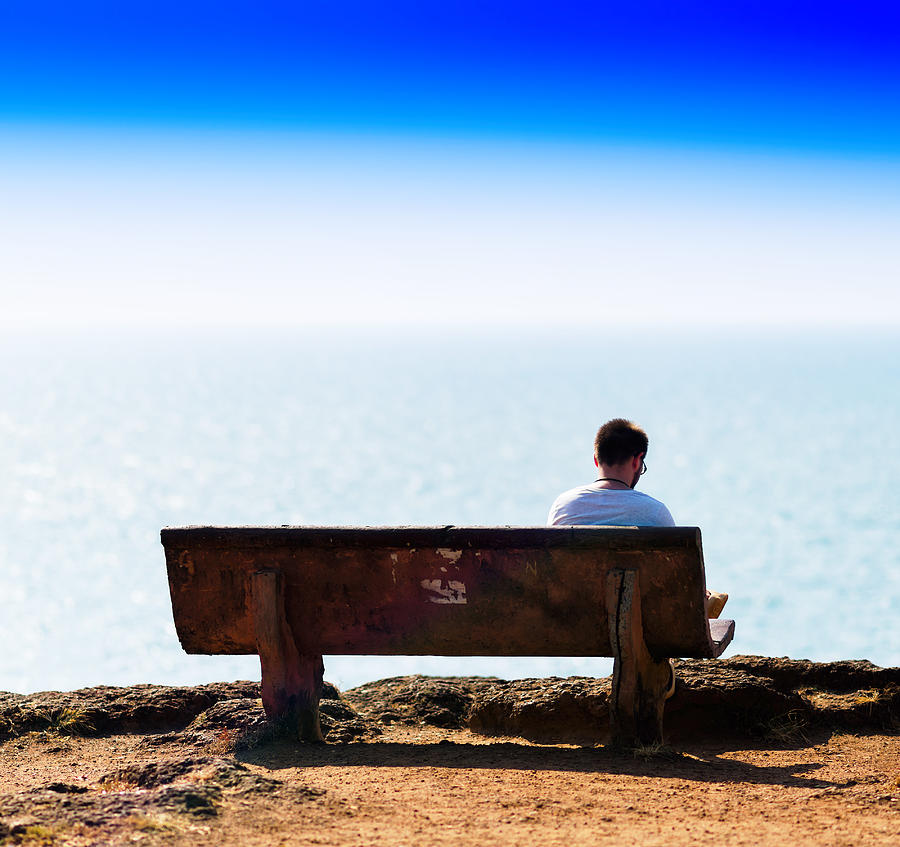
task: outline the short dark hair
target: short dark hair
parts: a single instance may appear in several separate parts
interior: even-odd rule
[[[648,437],[643,429],[631,421],[621,418],[616,418],[607,422],[600,427],[596,435],[594,443],[594,453],[599,462],[608,465],[617,465],[641,453],[646,454],[648,447]]]

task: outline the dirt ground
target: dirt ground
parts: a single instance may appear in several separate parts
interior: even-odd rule
[[[488,738],[465,730],[391,725],[377,740],[320,746],[277,741],[239,752],[193,746],[153,735],[123,734],[97,738],[66,737],[33,732],[0,745],[0,844],[143,845],[431,845],[608,844],[673,845],[715,842],[731,845],[900,845],[900,735],[819,734],[788,746],[740,739],[624,752],[601,746],[537,745],[518,738]]]

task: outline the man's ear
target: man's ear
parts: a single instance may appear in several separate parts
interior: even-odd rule
[[[597,456],[595,454],[594,456],[594,460],[595,468],[596,466],[599,470],[599,460]]]

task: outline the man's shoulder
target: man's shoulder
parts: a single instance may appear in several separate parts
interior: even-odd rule
[[[674,526],[674,520],[666,505],[649,495],[632,489],[611,489],[599,488],[593,483],[569,489],[558,496],[552,504],[547,521],[549,525],[595,525],[600,524],[619,525]]]
[[[561,493],[556,499],[561,500],[575,498],[581,496],[599,495],[608,496],[616,496],[628,499],[634,498],[648,504],[653,503],[665,506],[661,501],[644,492],[632,488],[624,489],[601,488],[594,484],[584,484],[586,485],[577,486]]]
[[[610,497],[626,499],[636,499],[646,506],[656,505],[665,509],[665,503],[643,492],[632,489],[615,489],[601,488],[589,483],[572,488],[564,491],[555,498],[554,504],[572,501],[584,497]]]
[[[561,502],[569,500],[592,493],[594,493],[598,490],[590,484],[584,484],[564,491],[557,496],[554,502]]]
[[[622,492],[625,493],[629,493],[641,499],[649,504],[656,504],[665,508],[665,504],[661,501],[644,492],[632,489],[628,492]]]
[[[576,504],[592,490],[590,485],[581,485],[564,491],[557,496],[551,505],[548,518],[548,524],[559,523],[563,516],[569,513]]]
[[[592,502],[605,491],[591,484],[584,484],[564,491],[555,498],[551,507],[551,513],[556,510],[559,510],[585,500]]]
[[[643,492],[636,491],[632,490],[632,493],[638,497],[641,509],[645,512],[650,512],[655,513],[653,520],[653,524],[663,526],[670,525],[674,526],[675,522],[668,507],[661,501]]]

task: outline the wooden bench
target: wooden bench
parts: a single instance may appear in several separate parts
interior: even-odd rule
[[[296,721],[301,740],[322,740],[317,714],[326,655],[565,656],[607,656],[615,658],[610,708],[612,739],[623,744],[660,742],[670,657],[714,658],[721,654],[733,638],[734,621],[706,621],[705,580],[699,528],[661,528],[603,527],[501,528],[425,527],[369,528],[290,527],[190,527],[162,529],[176,631],[187,654],[259,654],[261,663],[263,704],[268,718]]]

